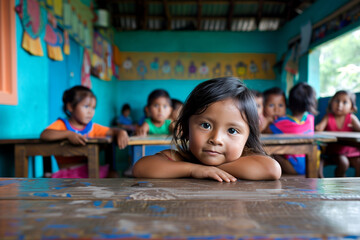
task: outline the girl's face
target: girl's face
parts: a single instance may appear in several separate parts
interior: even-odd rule
[[[276,119],[279,117],[285,116],[286,114],[286,104],[285,99],[283,95],[278,95],[272,94],[268,96],[267,101],[264,105],[264,112],[266,117],[270,117],[271,118]]]
[[[353,112],[353,108],[352,103],[348,95],[346,94],[339,94],[332,100],[331,104],[331,108],[334,115],[338,116],[345,115],[349,113]]]
[[[255,97],[255,99],[257,107],[258,116],[262,116],[263,114],[264,109],[263,102],[263,98],[261,97]]]
[[[159,97],[155,99],[148,108],[148,111],[153,122],[158,123],[162,123],[167,119],[169,118],[172,110],[171,106],[169,102],[169,99],[165,97]]]
[[[95,113],[96,101],[96,99],[92,97],[89,96],[80,101],[73,109],[69,104],[68,109],[70,111],[71,115],[70,121],[74,126],[79,128],[84,127],[91,121]]]
[[[226,99],[212,104],[201,114],[191,116],[189,120],[189,148],[193,155],[201,162],[206,165],[216,166],[228,162],[234,161],[240,158],[249,135],[249,127],[247,123],[243,118],[233,99]]]

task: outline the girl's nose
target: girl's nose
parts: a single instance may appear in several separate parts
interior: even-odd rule
[[[213,131],[209,138],[209,143],[213,145],[222,145],[222,134],[218,131]]]

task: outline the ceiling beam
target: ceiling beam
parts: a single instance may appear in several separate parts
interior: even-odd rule
[[[256,20],[255,19],[256,23],[257,29],[259,29],[261,20],[263,16],[263,8],[264,2],[263,0],[259,0],[258,3],[258,9],[257,13]]]
[[[196,19],[197,27],[196,25],[197,30],[201,30],[202,18],[201,19],[202,13],[202,0],[198,0],[197,3],[197,21]]]
[[[168,0],[163,0],[163,5],[165,16],[165,23],[166,21],[165,27],[167,30],[171,30],[171,16],[169,7]]]
[[[227,30],[231,30],[232,23],[233,19],[234,7],[235,7],[234,2],[234,0],[229,0],[228,11],[228,15],[226,28]]]

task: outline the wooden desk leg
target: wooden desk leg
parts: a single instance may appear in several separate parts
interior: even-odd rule
[[[88,173],[90,178],[99,178],[99,146],[95,144],[88,144],[86,145],[88,150],[87,152],[88,164]]]
[[[27,178],[28,176],[28,160],[26,154],[26,150],[24,145],[19,145],[15,144],[15,177],[22,177]]]
[[[309,178],[318,178],[317,159],[317,145],[315,144],[309,146],[310,150],[308,154],[307,153],[306,164],[306,177]]]

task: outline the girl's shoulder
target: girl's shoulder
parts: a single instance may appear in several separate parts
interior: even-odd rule
[[[180,154],[178,151],[170,149],[166,149],[168,150],[164,150],[158,153],[156,153],[165,157],[169,160],[174,161],[183,161],[185,160]]]

